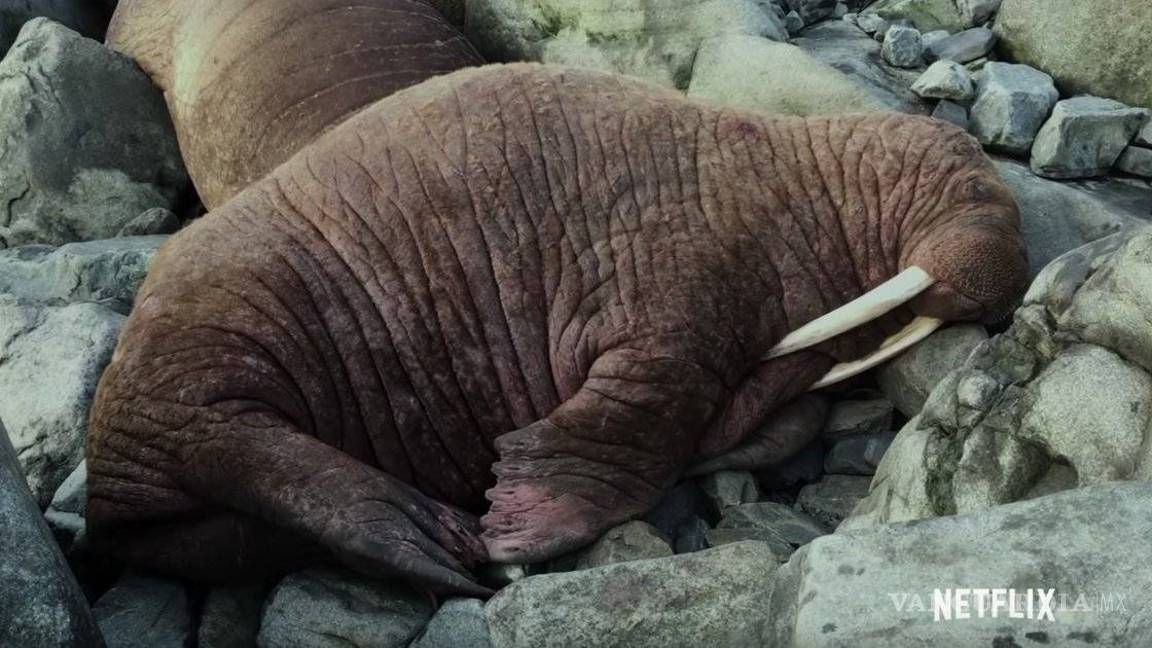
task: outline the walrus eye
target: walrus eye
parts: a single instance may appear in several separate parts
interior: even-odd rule
[[[762,358],[766,360],[789,354],[825,341],[875,319],[912,299],[936,282],[927,272],[917,266],[911,266],[894,277],[854,300],[808,323],[787,335]]]
[[[863,372],[896,356],[925,338],[940,327],[944,321],[940,319],[926,316],[918,316],[900,331],[887,338],[875,352],[859,360],[837,364],[820,379],[810,387],[809,392],[834,384]]]

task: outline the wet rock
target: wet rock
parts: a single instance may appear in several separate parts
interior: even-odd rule
[[[655,527],[644,522],[634,520],[618,526],[606,532],[594,543],[580,553],[575,563],[575,569],[587,569],[617,563],[664,557],[673,555],[673,550]]]
[[[816,538],[829,532],[828,528],[812,516],[776,502],[757,502],[730,508],[718,524],[716,529],[751,529],[774,534],[773,549],[782,557],[786,557],[795,549],[806,544]]]
[[[255,645],[260,626],[262,610],[266,595],[265,587],[257,585],[221,587],[211,589],[204,600],[197,634],[198,648],[250,648]]]
[[[152,259],[165,236],[150,236],[112,239],[69,244],[56,248],[44,245],[27,245],[0,251],[0,293],[43,302],[97,302],[121,314],[129,314],[135,294],[145,278]]]
[[[182,224],[178,216],[168,209],[158,207],[147,210],[126,224],[115,236],[119,237],[165,235],[174,233],[180,228]]]
[[[786,42],[788,34],[781,19],[754,0],[625,0],[609,4],[590,2],[558,2],[554,0],[474,0],[466,3],[465,30],[470,40],[492,61],[530,60],[551,63],[577,65],[638,76],[666,86],[687,89],[697,49],[704,40],[726,34],[742,34]]]
[[[900,356],[878,369],[876,373],[880,386],[889,400],[905,415],[911,417],[919,412],[932,389],[952,370],[960,365],[977,346],[987,339],[987,334],[982,326],[970,324],[960,324],[941,329]]]
[[[886,106],[850,77],[810,56],[796,46],[745,35],[732,35],[708,40],[701,47],[695,63],[692,80],[688,90],[689,96],[709,98],[726,104],[770,113],[802,115],[839,113],[849,111],[884,110]]]
[[[974,88],[968,71],[954,61],[936,61],[913,83],[912,90],[922,97],[963,101],[971,99],[974,94]]]
[[[920,32],[914,28],[892,25],[886,32],[881,52],[885,61],[894,66],[904,68],[913,68],[921,65],[923,49]]]
[[[0,620],[0,645],[63,648],[100,645],[98,630],[73,575],[40,514],[40,509],[28,488],[2,422],[0,422],[0,548]]]
[[[433,616],[417,640],[412,643],[410,648],[491,648],[492,644],[484,609],[484,602],[478,599],[460,598],[452,598],[444,602]]]
[[[93,614],[109,648],[184,648],[191,645],[194,631],[190,604],[186,588],[180,582],[130,572],[121,577],[114,586],[99,599],[93,608]]]
[[[996,35],[992,30],[981,27],[966,30],[939,40],[935,40],[931,46],[925,48],[924,56],[928,61],[949,60],[961,63],[965,63],[979,59],[988,55],[993,49],[996,43]]]
[[[961,128],[966,130],[969,128],[970,122],[967,109],[963,106],[957,103],[946,100],[941,100],[937,105],[933,111],[931,116],[935,118],[950,122]]]
[[[740,542],[681,556],[611,565],[582,571],[529,577],[500,591],[485,607],[493,645],[505,648],[628,646],[635,648],[713,645],[734,646],[761,646],[769,617],[764,610],[771,591],[771,576],[778,562],[770,549],[761,542]]]
[[[1005,646],[1089,644],[1088,637],[1103,638],[1114,645],[1137,646],[1152,634],[1152,618],[1138,605],[1152,586],[1152,573],[1145,568],[1146,554],[1152,547],[1147,521],[1152,513],[1152,485],[1145,483],[1114,483],[1085,488],[971,514],[834,534],[818,539],[800,551],[777,572],[770,614],[775,632],[765,645],[860,646],[881,645],[892,648],[931,646]],[[1034,618],[1009,618],[1002,606],[996,617],[972,604],[970,619],[941,622],[934,617],[933,598],[935,590],[966,587],[1015,588],[1023,595],[1028,588],[1055,590],[1053,618],[1038,617],[1039,603],[1034,599]],[[1084,607],[1075,610],[1079,597],[1085,596]]]
[[[1036,135],[1058,99],[1058,94],[1050,76],[1026,65],[991,62],[984,67],[978,79],[976,100],[971,110],[971,131],[982,144],[1010,153],[1023,155],[1030,151]]]
[[[124,317],[98,304],[79,303],[62,306],[48,306],[0,294],[0,395],[0,417],[4,420],[30,487],[42,508],[47,506],[57,489],[82,460],[89,408],[99,377],[110,358]]]
[[[0,248],[34,243],[57,244],[113,237],[142,212],[153,207],[171,208],[189,184],[164,99],[145,74],[131,60],[44,18],[27,22],[7,57],[0,64],[0,141],[4,141],[6,154],[0,160]]]
[[[834,475],[874,475],[879,464],[895,436],[895,432],[887,431],[864,435],[844,438],[834,443],[825,456],[824,469],[826,473]]]
[[[384,648],[405,648],[432,617],[433,610],[429,599],[404,585],[368,579],[350,572],[324,569],[311,569],[287,576],[276,586],[265,607],[257,644],[263,648],[369,646]]]
[[[823,428],[822,437],[825,441],[834,442],[847,437],[876,433],[892,429],[894,407],[891,401],[881,398],[863,400],[847,400],[836,402],[831,408]]]
[[[755,477],[748,471],[721,471],[703,476],[699,478],[701,489],[711,502],[716,511],[723,512],[727,507],[758,501],[761,497]]]
[[[1031,165],[1033,172],[1040,176],[1061,179],[1091,177],[1106,174],[1143,123],[1151,111],[1129,107],[1109,99],[1083,96],[1061,101],[1056,104],[1051,115],[1037,134],[1032,148]]]
[[[1152,149],[1130,146],[1125,148],[1117,160],[1115,164],[1116,169],[1125,173],[1146,178],[1152,178]]]
[[[844,518],[848,516],[859,502],[868,494],[871,478],[866,476],[836,475],[826,475],[819,481],[802,488],[797,498],[796,509],[811,516],[828,528],[835,529]]]

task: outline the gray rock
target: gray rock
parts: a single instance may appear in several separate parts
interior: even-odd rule
[[[941,60],[931,64],[912,86],[912,90],[921,97],[962,101],[966,101],[972,98],[974,94],[974,88],[969,73],[964,67],[953,61]]]
[[[699,48],[688,96],[708,98],[726,104],[770,113],[802,115],[839,113],[851,110],[857,111],[884,110],[886,105],[871,95],[868,89],[841,72],[810,56],[795,46],[746,35],[731,35],[708,40]]]
[[[874,475],[879,464],[895,436],[895,432],[887,431],[865,435],[845,438],[834,443],[825,455],[824,472],[834,475]]]
[[[846,475],[827,475],[819,481],[802,488],[797,498],[795,508],[819,521],[828,528],[835,529],[841,522],[869,492],[870,477]]]
[[[792,11],[796,11],[805,24],[812,24],[821,20],[832,17],[837,8],[837,0],[786,0],[788,6]],[[847,12],[846,6],[844,11]]]
[[[969,26],[960,15],[955,0],[879,0],[869,6],[865,13],[875,13],[882,17],[891,21],[906,20],[922,31],[946,30],[953,33]]]
[[[755,478],[749,471],[729,471],[725,470],[705,475],[699,478],[701,489],[717,511],[722,511],[729,507],[760,500],[760,492]]]
[[[250,648],[255,645],[261,621],[261,615],[266,593],[264,587],[257,585],[221,587],[211,589],[205,599],[200,617],[197,636],[198,648]]]
[[[802,31],[806,24],[802,16],[797,11],[793,10],[785,14],[784,23],[785,27],[790,35],[794,35]]]
[[[954,102],[946,100],[942,100],[937,105],[933,111],[931,116],[935,118],[950,122],[961,128],[968,130],[970,122],[968,115],[968,111],[964,106]]]
[[[846,532],[820,538],[800,551],[777,572],[770,611],[776,633],[764,645],[797,646],[883,646],[893,648],[932,646],[977,646],[1083,645],[1102,642],[1117,646],[1140,646],[1152,635],[1152,615],[1141,603],[1152,584],[1152,573],[1145,568],[1146,552],[1152,548],[1147,520],[1152,512],[1152,484],[1116,482],[1004,506],[974,514]],[[1007,618],[1003,607],[995,618],[986,610],[981,617],[973,606],[970,620],[936,621],[933,608],[935,590],[970,587],[1056,590],[1053,618]]]
[[[897,67],[908,68],[913,68],[921,65],[922,61],[923,48],[919,31],[914,28],[894,25],[887,30],[882,47],[882,55],[885,61]]]
[[[925,47],[924,56],[928,61],[949,60],[961,63],[966,63],[987,56],[994,48],[997,38],[993,31],[982,27],[978,27],[960,32],[939,40],[934,41],[931,47]]]
[[[0,645],[52,648],[79,648],[101,645],[98,631],[83,594],[40,514],[40,509],[28,488],[2,422],[0,422],[0,548],[0,598]]]
[[[1145,147],[1152,147],[1152,119],[1148,119],[1142,127],[1137,133],[1133,139],[1132,143],[1135,145]]]
[[[189,599],[185,586],[178,582],[130,572],[121,577],[112,588],[99,599],[93,608],[93,614],[109,648],[185,648],[192,643],[194,630]]]
[[[707,645],[734,646],[761,646],[769,617],[765,612],[777,560],[765,543],[739,542],[682,556],[611,565],[583,571],[529,577],[502,590],[485,606],[493,645],[503,648],[587,647],[614,646],[673,648]]]
[[[673,537],[672,546],[675,554],[685,554],[699,551],[709,547],[706,536],[711,526],[701,517],[692,517],[679,527]]]
[[[930,48],[932,44],[949,37],[951,35],[945,30],[935,30],[923,33],[922,32],[921,38],[923,46],[926,52]]]
[[[977,96],[971,111],[971,131],[982,144],[1010,153],[1024,155],[1031,150],[1034,138],[1058,99],[1058,93],[1050,76],[1026,65],[990,62],[983,69],[977,81]]]
[[[35,243],[55,244],[112,237],[145,210],[155,207],[170,208],[189,184],[164,99],[145,74],[131,60],[44,18],[27,22],[7,57],[0,64],[0,140],[5,142],[5,153],[0,163],[0,248]]]
[[[62,548],[66,550],[72,547],[85,532],[85,515],[87,492],[86,483],[87,479],[86,462],[82,460],[75,470],[67,477],[57,490],[44,514],[45,519]]]
[[[262,648],[309,648],[359,646],[370,646],[382,648],[405,648],[431,618],[433,611],[428,598],[403,585],[373,580],[344,570],[310,569],[287,576],[276,586],[265,607],[257,644]]]
[[[870,35],[880,32],[885,33],[890,25],[886,20],[875,14],[869,13],[862,13],[857,16],[856,24],[861,30]]]
[[[847,4],[843,2],[837,2],[832,13],[832,17],[842,19],[850,14],[849,9]]]
[[[1051,115],[1037,134],[1032,148],[1031,167],[1036,174],[1045,177],[1061,179],[1092,177],[1106,174],[1149,114],[1149,110],[1133,108],[1109,99],[1086,96],[1063,100],[1057,103]]]
[[[772,529],[758,528],[713,528],[707,530],[705,536],[708,547],[715,547],[738,542],[753,541],[765,543],[776,557],[778,562],[783,563],[794,553],[795,549],[790,543],[782,539],[778,533]]]
[[[812,516],[776,502],[757,502],[730,508],[725,513],[716,529],[751,529],[773,533],[777,542],[772,544],[778,555],[785,558],[795,549],[806,544],[816,538],[829,532],[828,528]]]
[[[90,38],[102,40],[110,13],[108,8],[95,1],[91,2],[72,0],[0,0],[0,58],[2,58],[15,41],[20,30],[25,23],[37,17],[48,18]]]
[[[812,443],[778,465],[765,470],[759,474],[762,491],[776,491],[793,489],[804,484],[811,483],[819,479],[822,473],[824,455],[822,443]]]
[[[410,648],[491,648],[492,644],[484,609],[484,602],[478,599],[452,598],[444,602],[436,612],[417,640],[412,643]]]
[[[1152,149],[1131,146],[1127,146],[1116,161],[1115,166],[1116,169],[1125,173],[1146,178],[1152,178]]]
[[[911,417],[919,413],[932,389],[953,369],[960,365],[977,346],[987,339],[987,334],[982,326],[970,324],[960,324],[941,329],[892,361],[879,368],[876,373],[879,384],[887,397],[905,415]]]
[[[579,554],[575,564],[575,569],[587,569],[617,563],[664,557],[673,555],[672,548],[655,527],[642,521],[634,520],[620,525],[606,532],[594,543]]]
[[[995,159],[995,165],[1012,192],[1020,209],[1022,225],[1028,249],[1030,275],[1035,276],[1048,264],[1063,253],[1126,228],[1139,226],[1146,223],[1152,211],[1152,196],[1147,183],[1117,178],[1072,182],[1058,182],[1035,176],[1027,165],[1009,159]]]
[[[153,256],[165,237],[160,236],[111,239],[69,244],[56,248],[44,245],[27,245],[0,251],[0,293],[49,303],[98,302],[117,312],[125,315],[130,311],[136,292],[145,278]]]
[[[956,5],[959,12],[964,23],[970,26],[976,26],[981,25],[990,20],[998,10],[1002,0],[956,0]]]
[[[788,34],[782,20],[755,0],[623,0],[611,3],[575,2],[560,0],[470,0],[466,5],[465,30],[470,39],[491,61],[530,60],[548,63],[576,65],[638,76],[666,86],[687,88],[697,50],[703,40],[727,34],[743,34],[787,42]]]
[[[162,235],[175,233],[181,226],[181,221],[171,210],[160,207],[156,207],[145,211],[122,227],[115,237]]]
[[[891,401],[881,398],[861,400],[845,400],[834,403],[824,424],[822,436],[826,441],[834,442],[847,437],[887,431],[892,429],[894,407]]]
[[[82,460],[89,408],[99,377],[110,358],[124,317],[97,304],[80,303],[63,306],[46,306],[0,294],[0,395],[0,417],[4,420],[29,484],[41,508],[46,507],[57,489]]]

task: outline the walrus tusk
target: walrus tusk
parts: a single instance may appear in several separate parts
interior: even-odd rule
[[[944,324],[942,319],[924,316],[918,316],[900,331],[887,338],[875,352],[859,360],[837,364],[818,381],[810,387],[809,392],[825,387],[861,373],[896,356],[925,338]]]
[[[787,335],[762,358],[766,360],[789,354],[825,341],[872,320],[905,303],[932,285],[935,281],[928,273],[916,266],[911,266],[894,277],[854,300],[808,323]]]

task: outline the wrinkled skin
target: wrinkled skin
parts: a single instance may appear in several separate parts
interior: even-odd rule
[[[276,568],[313,550],[370,575],[400,575],[441,590],[483,593],[466,568],[481,560],[534,562],[571,550],[650,507],[666,487],[694,461],[729,450],[837,362],[863,356],[915,313],[957,319],[987,320],[1004,314],[1024,286],[1026,264],[1015,205],[974,139],[947,123],[902,114],[778,119],[706,105],[625,77],[535,65],[489,66],[440,77],[382,100],[335,128],[270,175],[169,240],[159,252],[98,391],[89,439],[89,534],[135,563],[196,578]],[[814,348],[766,362],[759,360],[784,334],[871,289],[914,263],[941,280],[907,307]]]
[[[451,3],[428,0],[121,0],[109,28],[108,45],[135,59],[165,93],[187,167],[205,205],[212,210],[280,164],[322,133],[376,100],[431,77],[483,63],[480,57],[464,37],[436,8]]]

